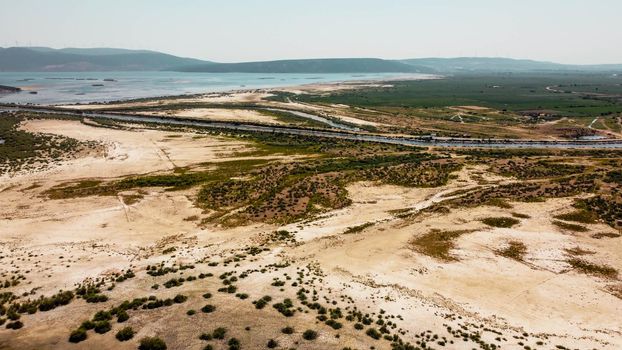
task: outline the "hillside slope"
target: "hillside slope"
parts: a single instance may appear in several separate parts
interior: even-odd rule
[[[157,52],[108,49],[65,49],[59,50],[44,48],[28,48],[15,47],[4,49],[0,47],[0,71],[123,71],[137,71],[173,69],[182,66],[201,64],[208,64],[209,62],[193,59],[174,56]]]
[[[517,72],[556,71],[618,71],[622,70],[622,65],[613,64],[607,65],[568,65],[550,62],[521,59],[502,58],[492,57],[459,57],[455,58],[430,58],[408,59],[399,61],[420,68],[428,69],[438,73],[482,72]]]
[[[190,72],[201,72],[224,73],[234,72],[243,73],[377,73],[381,72],[400,73],[423,73],[428,71],[427,69],[413,65],[406,64],[401,62],[369,58],[339,58],[335,59],[313,59],[285,60],[258,62],[232,63],[220,63],[197,65],[180,68],[179,71]]]

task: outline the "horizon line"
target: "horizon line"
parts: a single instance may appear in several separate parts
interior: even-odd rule
[[[248,63],[278,61],[313,60],[346,59],[378,59],[388,61],[399,61],[419,59],[469,59],[473,58],[486,59],[506,59],[520,61],[530,61],[534,62],[554,64],[570,66],[595,66],[622,65],[622,63],[562,63],[551,60],[532,58],[521,58],[505,56],[486,56],[470,55],[448,56],[419,56],[403,58],[387,58],[380,56],[336,56],[328,57],[324,56],[316,57],[292,58],[278,58],[258,60],[226,61],[215,61],[211,59],[198,58],[150,49],[101,46],[84,47],[70,46],[63,47],[41,46],[30,45],[26,46],[8,46],[6,47],[0,46],[0,49],[7,49],[18,48],[29,49],[42,48],[55,50],[74,49],[111,49],[133,51],[143,51],[169,55],[184,58],[199,60],[217,64],[227,64]]]

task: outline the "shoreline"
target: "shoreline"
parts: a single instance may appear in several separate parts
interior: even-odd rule
[[[190,98],[207,94],[230,93],[236,93],[261,90],[266,91],[277,89],[303,89],[310,86],[324,86],[350,84],[368,84],[395,81],[434,79],[443,77],[439,75],[416,73],[366,73],[355,77],[356,73],[327,73],[323,74],[301,73],[193,73],[164,72],[106,72],[106,77],[112,77],[115,84],[131,82],[132,73],[138,77],[153,79],[145,84],[126,90],[135,91],[157,89],[158,84],[165,84],[169,86],[178,82],[173,80],[169,83],[164,83],[157,79],[171,79],[181,80],[185,77],[191,76],[198,80],[209,78],[215,78],[205,80],[205,86],[201,86],[199,81],[194,83],[200,86],[188,85],[185,89],[201,91],[176,93],[172,87],[170,93],[159,94],[155,92],[151,96],[137,97],[115,98],[115,91],[111,92],[112,97],[108,99],[95,97],[91,99],[70,101],[71,99],[56,98],[57,101],[44,101],[54,99],[43,96],[38,96],[43,102],[36,101],[4,101],[0,97],[0,102],[26,104],[32,104],[46,106],[123,103],[144,101],[160,99]],[[48,81],[68,81],[84,83],[88,82],[89,86],[95,81],[105,81],[103,77],[86,79],[79,75],[100,75],[104,72],[72,72],[77,76],[53,77],[46,77],[45,74],[58,74],[54,72],[0,72],[0,82],[2,77],[20,74],[24,75],[12,79],[24,78],[27,74],[40,75],[37,79],[42,79]],[[281,81],[293,76],[294,80],[306,75],[319,78],[310,81],[298,82],[287,81],[282,84],[272,85],[280,76]],[[240,81],[233,79],[227,81],[231,86],[222,86],[223,81],[218,81],[219,77],[235,78],[236,74],[247,79]],[[99,93],[74,91],[78,93],[69,96],[86,96]],[[49,88],[42,86],[39,91],[55,90],[53,85]],[[59,91],[68,88],[61,85],[55,89]],[[265,82],[254,87],[245,85],[257,84],[257,81]],[[125,79],[116,75],[122,75],[130,73]],[[275,79],[266,79],[267,75]],[[31,82],[35,78],[30,78],[27,80]],[[89,87],[82,85],[82,89]],[[71,87],[75,90],[79,87]],[[100,94],[106,94],[103,90]],[[163,77],[158,77],[158,73]]]
[[[80,102],[72,104],[66,104],[62,103],[56,104],[43,104],[37,105],[42,107],[49,106],[57,107],[62,106],[71,106],[106,105],[122,103],[143,102],[162,100],[187,99],[204,97],[208,95],[229,94],[227,95],[263,92],[268,94],[272,91],[304,91],[314,87],[323,87],[328,88],[345,86],[355,88],[360,88],[374,84],[401,81],[412,81],[421,80],[442,79],[443,75],[421,74],[427,77],[416,77],[412,76],[405,76],[371,79],[341,80],[332,82],[312,83],[308,83],[293,85],[286,85],[275,87],[261,87],[245,89],[236,89],[217,91],[209,91],[191,94],[167,95],[130,99],[113,100],[102,102],[95,101],[93,102]],[[234,73],[223,73],[226,74],[236,74]],[[356,85],[363,85],[359,87]]]

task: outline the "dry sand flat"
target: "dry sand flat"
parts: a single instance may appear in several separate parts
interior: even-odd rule
[[[267,97],[272,96],[269,90],[242,90],[238,91],[233,91],[225,93],[214,93],[202,95],[173,97],[161,99],[153,99],[137,101],[119,102],[114,102],[103,104],[86,104],[60,105],[57,107],[80,110],[89,109],[113,109],[135,107],[151,107],[158,106],[165,107],[168,105],[184,103],[220,103],[224,104],[233,103],[247,103],[258,102]]]
[[[557,260],[564,257],[563,247],[575,247],[581,240],[548,227],[537,232],[529,232],[529,227],[539,223],[528,221],[514,229],[492,229],[472,220],[501,214],[499,209],[487,207],[468,211],[460,211],[441,218],[430,218],[418,223],[401,227],[389,222],[369,228],[359,235],[341,236],[333,242],[319,240],[300,248],[300,253],[318,260],[328,271],[337,271],[351,283],[358,281],[367,285],[387,286],[385,293],[396,299],[400,306],[413,311],[409,315],[413,324],[420,323],[422,310],[419,303],[433,304],[437,310],[448,309],[465,317],[473,315],[503,327],[521,329],[527,332],[554,334],[562,336],[578,336],[612,343],[607,346],[612,349],[622,346],[620,324],[621,300],[603,290],[608,282],[570,271],[557,272],[546,260],[556,258],[537,256],[556,248]],[[432,228],[447,230],[462,229],[474,229],[478,231],[463,236],[457,240],[457,249],[451,252],[461,261],[446,263],[412,252],[408,247],[408,241],[414,236],[427,232]],[[494,252],[509,238],[523,241],[531,249],[525,264],[497,256]],[[535,215],[556,209],[560,204],[554,202],[534,205],[524,212]],[[619,257],[604,254],[607,262],[619,269],[622,265]],[[595,249],[582,242],[585,249]],[[369,300],[370,295],[359,295]],[[620,250],[617,245],[610,250]]]
[[[21,248],[30,247],[39,252],[70,251],[74,248],[86,265],[90,265],[89,261],[108,254],[108,249],[126,257],[125,263],[119,264],[113,260],[98,262],[95,270],[86,266],[87,272],[72,271],[71,276],[54,275],[57,280],[50,280],[50,287],[67,288],[89,276],[95,276],[109,268],[127,268],[126,263],[139,252],[126,247],[138,244],[151,244],[161,236],[161,232],[188,232],[196,226],[183,218],[201,213],[193,205],[187,193],[151,191],[144,194],[144,204],[126,205],[122,197],[90,197],[50,201],[40,195],[43,190],[72,180],[114,178],[121,176],[165,171],[199,162],[232,160],[237,152],[250,149],[246,144],[217,137],[150,130],[126,131],[89,126],[73,121],[34,120],[24,123],[23,128],[30,131],[63,135],[82,140],[96,140],[106,145],[107,151],[103,155],[64,162],[44,172],[16,174],[4,177],[1,188],[2,199],[11,205],[4,205],[0,211],[0,238],[7,244]],[[92,244],[107,244],[107,249],[87,249]]]
[[[433,321],[428,307],[482,320],[503,328],[518,329],[531,333],[543,333],[573,338],[573,344],[587,346],[593,341],[600,346],[615,348],[622,346],[620,315],[622,310],[622,301],[606,291],[608,281],[570,271],[564,250],[579,246],[599,253],[591,259],[605,261],[617,269],[622,268],[622,260],[616,253],[622,248],[617,240],[608,248],[602,249],[606,242],[589,238],[589,234],[575,235],[562,232],[550,223],[552,214],[565,210],[573,202],[569,199],[555,200],[534,204],[517,203],[513,210],[532,216],[512,229],[489,228],[477,220],[488,217],[509,215],[511,210],[487,207],[456,211],[448,215],[431,217],[416,223],[405,225],[398,220],[387,219],[384,209],[396,209],[401,206],[422,208],[429,205],[430,196],[439,189],[408,191],[387,186],[368,188],[369,184],[359,184],[348,188],[354,201],[353,206],[307,224],[297,231],[297,237],[313,240],[290,254],[319,261],[323,268],[335,274],[332,287],[349,290],[352,284],[363,284],[358,291],[360,300],[387,297],[409,311],[407,319],[415,324],[432,322],[437,327],[442,327],[438,318]],[[476,230],[457,239],[457,248],[451,252],[460,261],[447,263],[417,253],[408,248],[411,238],[428,232],[432,229],[448,230],[467,229]],[[528,246],[525,262],[518,262],[493,253],[511,240],[519,240]],[[379,222],[360,234],[342,235],[344,229],[368,222]],[[607,226],[595,224],[594,231],[612,231]],[[384,286],[384,290],[369,290],[368,286]],[[370,203],[378,203],[376,210],[365,208]],[[573,337],[584,337],[589,340],[583,342]]]
[[[346,321],[338,332],[316,321],[314,312],[297,314],[287,319],[269,305],[261,311],[250,302],[268,294],[276,302],[290,297],[297,306],[296,291],[289,280],[282,288],[271,285],[275,278],[283,279],[283,273],[293,276],[311,266],[322,273],[304,278],[316,280],[309,288],[317,291],[321,303],[339,299],[342,309],[355,305],[366,313],[382,310],[404,318],[395,322],[406,331],[404,339],[416,341],[415,333],[429,330],[456,341],[445,349],[471,349],[479,345],[448,335],[446,329],[483,324],[503,334],[505,349],[523,349],[522,341],[534,348],[537,340],[544,341],[543,349],[562,344],[570,348],[592,348],[615,349],[622,347],[622,300],[607,292],[607,287],[618,282],[579,273],[568,268],[566,249],[578,247],[595,253],[586,257],[622,270],[621,239],[593,239],[590,234],[614,231],[603,225],[590,225],[587,233],[568,233],[551,224],[551,216],[567,211],[573,199],[555,199],[540,203],[513,203],[512,210],[488,206],[455,209],[449,214],[425,214],[406,220],[395,217],[393,210],[419,210],[452,198],[446,194],[488,183],[484,186],[513,181],[486,173],[484,166],[466,166],[454,180],[439,188],[406,188],[366,182],[353,183],[347,187],[353,205],[305,221],[283,226],[256,224],[228,229],[200,224],[196,218],[205,214],[194,203],[196,189],[171,192],[158,188],[145,188],[142,200],[129,204],[122,197],[107,196],[48,200],[41,193],[52,185],[87,178],[114,178],[125,175],[170,171],[174,167],[235,159],[237,152],[252,149],[248,143],[198,134],[150,130],[117,130],[90,126],[70,121],[32,120],[21,126],[27,130],[65,135],[82,140],[96,140],[107,146],[106,156],[92,156],[65,162],[45,172],[21,174],[3,180],[0,186],[0,248],[3,274],[23,273],[27,279],[10,290],[18,294],[35,289],[34,296],[50,295],[61,289],[69,289],[88,278],[99,278],[131,268],[137,277],[116,284],[108,302],[92,304],[79,300],[51,311],[21,316],[26,326],[18,332],[0,328],[0,349],[134,349],[142,336],[160,335],[172,349],[203,348],[206,344],[197,335],[223,325],[248,349],[264,348],[268,339],[277,339],[281,348],[314,349],[320,348],[389,349],[389,341],[373,341]],[[95,312],[134,298],[155,295],[159,298],[173,297],[179,293],[189,297],[188,301],[168,307],[134,312],[126,324],[113,323],[113,331],[101,336],[90,331],[87,341],[77,344],[67,343],[68,333]],[[466,229],[473,231],[456,238],[450,254],[456,261],[442,261],[414,250],[410,242],[433,229],[447,230]],[[293,232],[298,243],[267,245],[268,251],[223,266],[223,262],[266,240],[277,228]],[[252,273],[236,282],[240,292],[250,294],[246,300],[216,290],[224,285],[217,276],[224,272],[249,270],[265,267],[266,273]],[[156,277],[146,275],[146,267],[160,262],[193,264],[202,259],[220,262],[216,267],[196,263],[196,268]],[[530,216],[511,228],[491,228],[478,221],[486,217],[509,216],[512,211]],[[522,263],[494,253],[512,240],[522,241],[528,249]],[[168,289],[161,286],[172,277],[194,276],[207,271],[215,276]],[[131,342],[118,342],[113,334],[124,325],[130,325],[138,332]],[[319,337],[314,343],[303,340],[300,333],[307,328],[319,330]],[[375,223],[357,233],[343,234],[347,229],[368,223]],[[208,302],[218,307],[214,313],[204,314],[199,311]],[[297,332],[290,336],[280,333],[281,327],[292,325]],[[481,331],[483,340],[492,342],[499,334]],[[266,267],[287,261],[291,264],[277,271]],[[214,296],[207,302],[201,295],[208,290]],[[530,333],[529,340],[515,339],[524,332]],[[198,311],[196,316],[185,315],[190,308]],[[341,295],[352,298],[350,302],[341,302]],[[164,254],[165,249],[173,247],[177,250]],[[548,339],[532,336],[547,333]],[[227,347],[221,341],[216,349]]]
[[[76,121],[40,120],[32,120],[24,123],[22,127],[25,131],[62,135],[84,141],[98,141],[107,146],[105,154],[97,158],[90,157],[72,161],[48,172],[35,176],[46,178],[58,174],[59,178],[66,177],[70,179],[97,177],[113,177],[171,170],[177,167],[182,167],[203,162],[224,160],[239,152],[249,149],[247,145],[238,141],[191,133],[173,132],[167,132],[152,130],[119,130],[89,126]],[[72,167],[73,171],[62,171]]]
[[[194,108],[192,109],[188,109],[176,111],[156,112],[139,112],[138,114],[146,115],[169,116],[192,118],[203,120],[234,121],[239,122],[250,122],[272,124],[283,124],[274,117],[255,110],[231,109],[205,108]]]

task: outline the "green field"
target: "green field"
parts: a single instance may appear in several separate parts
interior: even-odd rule
[[[295,97],[301,101],[320,103],[335,103],[366,107],[433,108],[466,105],[475,105],[516,112],[531,111],[544,111],[548,114],[562,116],[580,116],[587,117],[622,113],[622,77],[609,74],[565,73],[551,73],[537,74],[464,75],[452,76],[435,80],[404,81],[392,82],[393,88],[375,88],[337,92],[329,95],[302,95]]]

